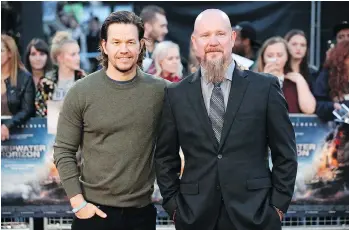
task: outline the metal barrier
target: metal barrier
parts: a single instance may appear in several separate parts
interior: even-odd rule
[[[1,229],[21,230],[34,230],[34,222],[33,218],[1,218]]]
[[[309,229],[321,229],[329,229],[327,228],[334,229],[349,229],[349,216],[339,217],[332,217],[329,216],[325,217],[285,217],[282,222],[283,229],[291,228],[296,227],[301,227],[302,230],[304,228]]]
[[[349,215],[344,217],[285,217],[282,222],[282,230],[295,230],[299,229],[310,230],[340,230],[349,229]],[[1,229],[22,230],[35,230],[33,224],[33,218],[1,218]],[[73,219],[69,217],[51,217],[47,218],[44,218],[44,230],[67,230],[71,229],[71,225]],[[157,230],[175,230],[173,223],[169,217],[157,217]]]
[[[294,230],[298,229],[313,230],[340,230],[349,229],[349,216],[345,217],[285,217],[282,222],[282,230]],[[72,218],[44,218],[44,230],[65,230],[70,228],[72,222]],[[175,230],[173,223],[169,217],[157,217],[157,230]]]
[[[44,230],[62,230],[71,229],[72,220],[73,220],[72,218],[62,217],[64,218],[55,217],[53,218],[44,218]]]

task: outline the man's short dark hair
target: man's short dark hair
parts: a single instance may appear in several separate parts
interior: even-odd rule
[[[151,22],[155,19],[156,15],[156,14],[160,14],[165,16],[165,10],[162,8],[158,6],[154,5],[150,5],[143,8],[140,14],[140,16],[142,19],[144,23]]]
[[[141,18],[136,15],[135,13],[127,11],[119,11],[117,12],[112,12],[104,21],[100,31],[100,51],[101,53],[98,59],[99,59],[101,65],[106,69],[108,68],[108,57],[104,52],[102,46],[102,42],[103,40],[107,41],[108,33],[108,29],[110,25],[115,23],[122,24],[131,24],[136,26],[138,30],[138,34],[139,40],[140,41],[143,39],[144,35],[144,25]],[[142,68],[142,63],[145,51],[145,46],[143,46],[138,58],[138,63],[137,63],[140,68]]]

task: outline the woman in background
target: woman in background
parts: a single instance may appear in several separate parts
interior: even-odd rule
[[[69,32],[59,31],[54,36],[52,40],[51,51],[51,58],[54,65],[55,65],[52,71],[46,73],[44,78],[39,81],[41,86],[36,98],[36,103],[37,115],[44,117],[47,116],[47,100],[62,101],[66,94],[75,82],[85,76],[85,74],[80,68],[80,49],[78,44],[76,40],[74,40]]]
[[[322,72],[317,79],[314,89],[314,94],[317,100],[316,113],[322,120],[326,121],[330,121],[335,119],[336,117],[332,114],[333,110],[341,108],[341,103],[347,104],[345,105],[349,107],[349,41],[344,41],[337,44],[328,54],[328,56],[324,65],[326,71]]]
[[[25,66],[27,70],[31,73],[36,87],[38,87],[38,84],[41,79],[45,76],[45,73],[49,72],[52,68],[52,64],[51,60],[49,56],[49,47],[46,42],[41,39],[37,38],[33,38],[30,42],[27,47],[25,58]]]
[[[25,58],[25,65],[27,69],[32,75],[36,89],[35,105],[36,111],[36,115],[39,116],[41,115],[39,111],[40,109],[39,103],[41,90],[42,85],[40,84],[46,73],[48,73],[52,68],[52,64],[49,53],[49,48],[46,42],[37,38],[33,38],[30,42],[27,47]]]
[[[290,64],[290,54],[288,49],[287,42],[283,38],[279,37],[273,37],[266,40],[261,48],[258,56],[257,61],[258,72],[262,72],[272,74],[278,78],[286,100],[288,104],[289,113],[298,113],[313,114],[315,111],[316,102],[314,97],[311,92],[307,82],[303,76],[300,73],[292,72]]]
[[[291,55],[290,62],[291,68],[293,72],[300,73],[306,80],[312,92],[315,84],[316,78],[318,74],[318,69],[314,66],[308,64],[308,55],[307,40],[303,31],[294,29],[290,31],[285,35],[285,40],[287,41],[289,50]]]
[[[179,46],[176,44],[170,41],[164,41],[157,44],[157,45],[153,52],[153,57],[152,55],[154,62],[156,71],[154,75],[157,76],[161,77],[171,82],[178,82],[182,79],[182,75],[183,67],[181,63],[180,53]]]
[[[1,131],[1,139],[4,141],[9,139],[11,129],[26,122],[30,117],[34,115],[34,105],[35,89],[32,77],[26,70],[22,62],[21,61],[17,46],[13,38],[7,35],[1,35],[1,94],[1,116],[11,116],[11,118],[2,120]]]
[[[196,56],[195,55],[194,49],[191,40],[190,42],[189,52],[188,63],[188,74],[190,74],[194,73],[200,68],[200,64]]]

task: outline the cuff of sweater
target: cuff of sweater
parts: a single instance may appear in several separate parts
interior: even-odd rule
[[[81,185],[78,177],[73,177],[75,178],[72,178],[62,181],[63,186],[66,192],[69,199],[77,195],[78,194],[82,194]]]

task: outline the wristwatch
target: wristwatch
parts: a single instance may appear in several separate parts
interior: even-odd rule
[[[72,210],[73,213],[77,213],[79,211],[87,205],[87,202],[85,201],[83,201],[79,206],[73,209]]]

